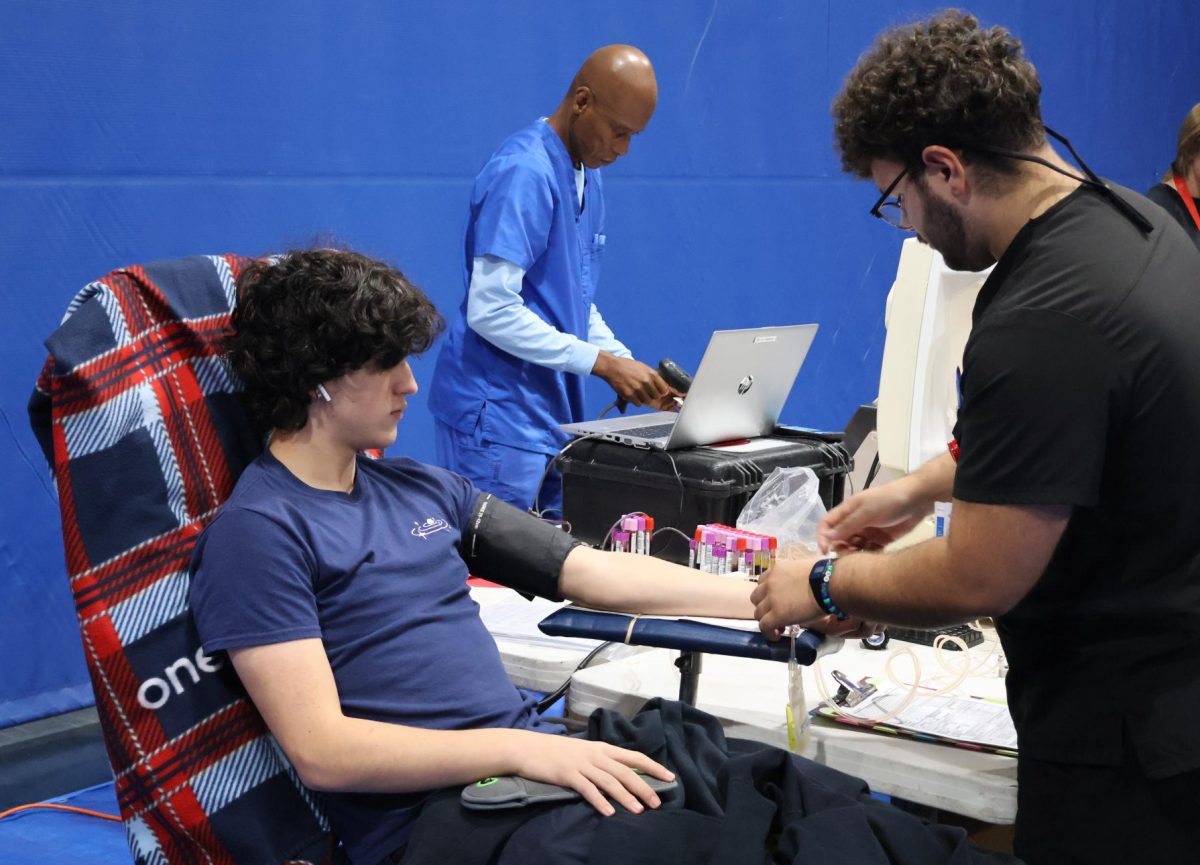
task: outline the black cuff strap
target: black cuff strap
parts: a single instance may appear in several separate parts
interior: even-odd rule
[[[461,552],[471,574],[516,590],[528,598],[535,595],[553,600],[562,600],[559,590],[559,579],[566,557],[574,547],[583,544],[567,533],[484,492],[478,498],[462,537]]]

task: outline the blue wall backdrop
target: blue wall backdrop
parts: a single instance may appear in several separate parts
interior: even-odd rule
[[[866,216],[875,190],[839,174],[827,108],[845,73],[880,28],[930,13],[937,4],[870,0],[845,5],[827,0],[612,0],[605,4],[527,0],[398,4],[317,0],[180,3],[5,0],[0,36],[0,337],[4,375],[0,382],[0,727],[91,703],[65,577],[54,493],[25,417],[25,403],[43,358],[41,340],[54,328],[70,296],[87,281],[121,265],[200,252],[268,253],[330,237],[398,264],[449,312],[462,295],[460,234],[471,177],[503,136],[555,107],[577,66],[591,49],[613,41],[642,47],[656,64],[660,87],[659,111],[626,159],[606,171],[609,240],[599,303],[612,327],[643,360],[671,357],[693,369],[712,328],[817,321],[823,327],[784,416],[790,422],[840,428],[857,405],[875,397],[883,335],[882,311],[903,235]],[[1020,35],[1043,78],[1045,118],[1073,141],[1097,171],[1139,190],[1150,185],[1170,162],[1179,120],[1200,95],[1200,60],[1191,37],[1200,30],[1200,7],[1193,0],[1025,2],[977,2],[971,11]],[[430,459],[430,420],[418,394],[402,426],[399,450]],[[596,381],[589,398],[596,412],[612,398]],[[428,377],[432,357],[416,365]]]

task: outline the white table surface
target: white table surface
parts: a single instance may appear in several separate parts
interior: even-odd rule
[[[536,630],[536,622],[562,605],[540,599],[528,601],[508,588],[472,586],[470,595],[480,607],[482,620],[492,633],[508,676],[517,687],[547,693],[554,691],[566,681],[592,648],[600,644],[599,640],[571,640],[547,637]],[[599,666],[608,661],[649,651],[648,647],[615,645],[607,648],[591,662],[591,666]]]

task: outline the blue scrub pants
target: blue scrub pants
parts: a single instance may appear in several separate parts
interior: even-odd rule
[[[547,474],[539,497],[536,488],[551,457],[541,452],[519,449],[482,438],[478,429],[472,433],[464,433],[434,418],[436,460],[439,465],[466,478],[482,491],[488,492],[522,510],[532,510],[537,496],[537,507],[548,516],[560,518],[562,503],[561,475],[552,467]]]

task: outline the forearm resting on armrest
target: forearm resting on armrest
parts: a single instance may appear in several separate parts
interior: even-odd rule
[[[559,587],[564,597],[596,609],[659,615],[689,615],[753,619],[754,609],[749,597],[754,585],[746,581],[707,574],[649,556],[600,551],[580,545],[571,551],[564,562]]]

